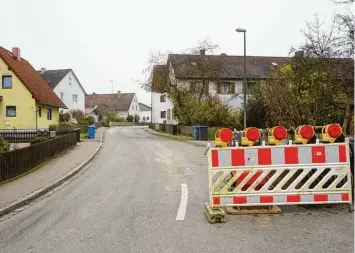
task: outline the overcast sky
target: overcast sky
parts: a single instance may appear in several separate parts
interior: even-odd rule
[[[321,17],[330,19],[336,12],[343,12],[345,7],[338,7],[328,0],[179,0],[172,1],[164,0],[129,0],[125,1],[109,0],[3,0],[1,4],[1,14],[2,23],[0,37],[0,45],[10,50],[14,46],[20,47],[22,55],[37,69],[43,67],[49,69],[72,68],[88,93],[111,93],[111,80],[115,80],[114,91],[129,92],[136,92],[141,102],[150,104],[150,95],[142,90],[135,81],[143,78],[141,71],[145,67],[150,52],[158,50],[164,51],[169,50],[177,52],[195,45],[206,37],[221,47],[216,53],[224,52],[229,55],[243,55],[243,36],[235,32],[235,28],[240,27],[247,29],[247,54],[265,56],[287,56],[291,46],[299,46],[304,40],[300,30],[305,27],[305,21],[313,19],[315,12]]]

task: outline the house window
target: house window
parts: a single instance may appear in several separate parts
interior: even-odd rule
[[[52,109],[48,108],[47,109],[47,120],[52,120]]]
[[[160,102],[166,102],[166,95],[161,95],[160,98]]]
[[[64,97],[64,93],[62,92],[60,92],[60,98],[62,101]]]
[[[42,117],[42,112],[41,114],[42,110],[41,108],[38,108],[38,117]]]
[[[2,76],[2,88],[5,89],[12,89],[12,76]]]
[[[146,119],[146,117],[143,117],[143,121],[147,120]]]
[[[72,86],[72,84],[73,83],[69,82],[69,86]]]
[[[78,102],[78,95],[73,95],[73,102]]]
[[[161,111],[161,118],[165,119],[166,117],[166,111]]]
[[[235,83],[227,82],[220,82],[217,87],[217,93],[220,94],[233,94],[235,93],[234,84]]]
[[[6,106],[6,117],[16,117],[16,106]]]
[[[149,117],[147,117],[147,120],[149,120]]]

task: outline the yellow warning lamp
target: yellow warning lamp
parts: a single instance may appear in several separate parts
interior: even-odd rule
[[[218,148],[218,146],[222,147],[226,147],[230,141],[231,142],[234,138],[234,134],[232,130],[228,128],[225,128],[218,130],[215,135],[215,144]]]
[[[310,138],[312,138],[314,135],[315,134],[314,129],[311,125],[301,125],[303,126],[299,126],[295,131],[295,138],[294,142],[297,144],[306,144]]]
[[[322,128],[321,138],[322,142],[329,143],[334,143],[334,142],[342,133],[342,129],[340,125],[338,124],[328,124]]]
[[[285,127],[281,126],[276,126],[270,129],[269,128],[268,135],[268,144],[271,145],[280,145],[282,140],[284,140],[287,136],[287,130]]]
[[[242,146],[253,146],[256,141],[260,138],[260,133],[259,129],[258,129],[254,127],[251,127],[247,128],[242,132],[241,143]]]

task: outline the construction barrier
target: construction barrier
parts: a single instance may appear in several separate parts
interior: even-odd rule
[[[351,174],[349,152],[349,142],[347,138],[345,143],[291,145],[267,146],[213,148],[209,145],[208,156],[209,194],[209,208],[228,206],[258,206],[312,204],[347,203],[351,206],[352,202]]]

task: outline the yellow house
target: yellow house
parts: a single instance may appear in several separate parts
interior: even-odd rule
[[[31,65],[27,60],[20,57],[20,48],[13,48],[12,52],[0,47],[0,129],[46,129],[50,124],[59,124],[59,108],[67,108],[57,96],[40,75]]]

